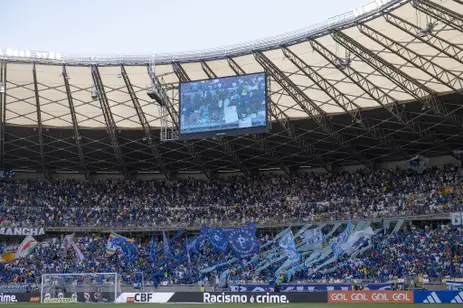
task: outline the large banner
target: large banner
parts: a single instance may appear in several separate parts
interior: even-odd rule
[[[437,304],[463,304],[463,291],[414,291],[414,303]]]
[[[246,226],[235,228],[214,228],[202,227],[200,235],[195,241],[200,243],[189,243],[190,246],[194,245],[197,251],[202,242],[207,238],[215,252],[224,252],[230,247],[236,257],[245,257],[254,254],[259,248],[259,244],[256,235],[256,226],[253,222]]]
[[[59,304],[82,303],[106,303],[115,301],[115,292],[101,292],[95,291],[97,292],[58,292],[57,294],[53,293],[53,294],[48,292],[43,295],[43,303],[52,304]]]
[[[328,303],[370,303],[395,303],[410,304],[414,303],[413,291],[384,291],[378,290],[376,291],[328,291]]]
[[[40,294],[38,293],[12,293],[6,292],[8,293],[0,293],[0,304],[11,304],[20,303],[39,302],[40,300]]]
[[[232,250],[237,257],[242,257],[249,256],[255,253],[259,248],[259,244],[257,240],[256,233],[256,224],[252,223],[245,227],[236,228],[230,231],[228,235],[230,246]]]
[[[304,292],[311,291],[329,291],[340,290],[347,291],[352,289],[352,284],[283,284],[279,286],[281,292]],[[229,289],[233,292],[271,292],[275,289],[273,286],[262,284],[245,284],[241,285],[231,285]],[[365,290],[392,290],[392,283],[373,283],[364,285]],[[397,285],[403,289],[403,283],[399,283],[395,285]]]
[[[451,213],[450,216],[451,221],[452,225],[456,226],[460,226],[463,225],[463,212],[454,212],[456,213]]]
[[[284,293],[268,293],[228,292],[157,292],[155,293],[123,293],[117,298],[116,303],[125,303],[129,302],[140,303],[251,303],[274,304],[303,303],[327,303],[327,292]]]
[[[1,228],[0,229],[0,235],[24,236],[28,236],[31,235],[33,236],[46,234],[44,228],[36,228],[16,227],[3,227]]]

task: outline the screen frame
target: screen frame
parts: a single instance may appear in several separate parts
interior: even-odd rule
[[[179,121],[178,136],[179,140],[191,140],[198,139],[211,138],[223,136],[235,136],[251,134],[262,133],[267,133],[269,130],[268,105],[269,101],[268,92],[268,87],[269,79],[268,81],[267,71],[262,71],[264,72],[260,72],[238,75],[234,75],[226,76],[215,78],[208,78],[185,82],[180,82],[179,87]],[[266,120],[264,125],[244,128],[230,128],[218,130],[212,130],[200,132],[186,133],[181,133],[182,121],[182,85],[184,84],[195,83],[204,81],[208,81],[219,80],[227,78],[236,78],[248,76],[252,76],[253,75],[263,75],[265,83],[264,93],[265,101],[265,118]]]

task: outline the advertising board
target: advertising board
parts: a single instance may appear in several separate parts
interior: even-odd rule
[[[251,292],[157,292],[155,293],[122,293],[116,300],[117,303],[127,303],[131,299],[135,303],[251,303],[274,304],[301,303],[327,303],[327,292],[299,292],[295,293]]]
[[[463,304],[463,291],[414,291],[414,303],[437,304]]]
[[[414,301],[413,292],[409,291],[382,291],[379,290],[375,291],[328,291],[328,302],[331,303],[408,303],[412,304]]]
[[[0,304],[26,303],[29,302],[36,302],[37,297],[40,301],[40,294],[38,293],[19,293],[3,292],[1,293],[0,294]]]

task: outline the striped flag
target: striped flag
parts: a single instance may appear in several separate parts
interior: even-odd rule
[[[15,256],[15,259],[25,258],[30,255],[35,248],[38,244],[38,242],[30,235],[28,235],[19,246]]]

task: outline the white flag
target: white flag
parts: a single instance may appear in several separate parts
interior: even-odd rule
[[[73,232],[72,234],[66,235],[63,240],[63,247],[65,252],[67,253],[67,252],[71,247],[73,242],[74,234]]]
[[[15,256],[15,259],[25,258],[32,253],[32,252],[38,244],[38,242],[30,235],[28,235],[19,246]]]
[[[76,256],[80,263],[81,262],[85,259],[85,258],[83,254],[77,245],[73,242],[72,241],[72,246],[75,252]]]
[[[340,248],[345,252],[350,255],[354,252],[367,245],[369,241],[375,234],[371,227],[368,227],[360,231],[357,231],[351,234],[348,239],[345,243],[340,244]]]

